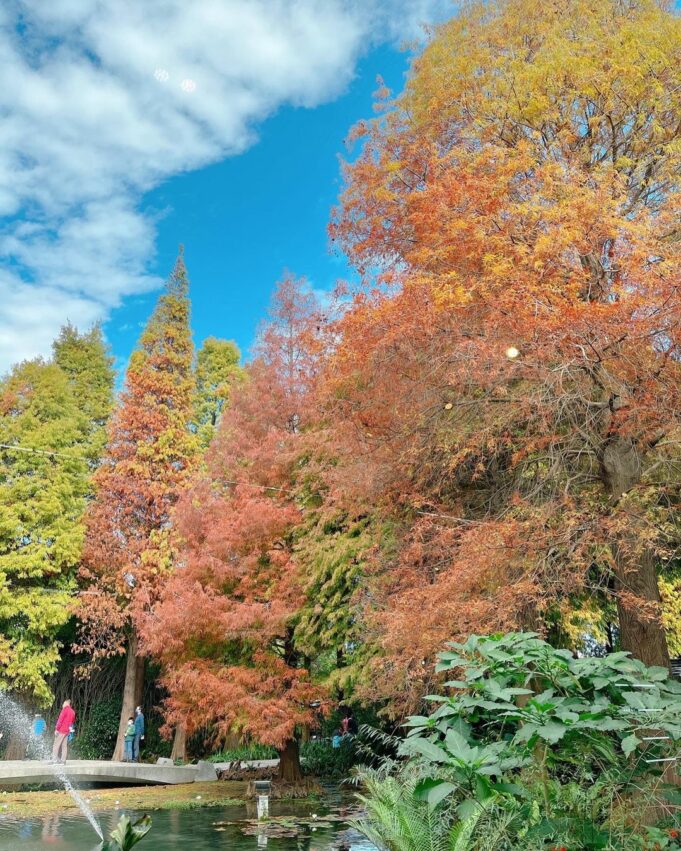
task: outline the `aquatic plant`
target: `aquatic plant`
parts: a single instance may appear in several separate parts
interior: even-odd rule
[[[150,816],[145,815],[133,823],[127,815],[122,815],[117,826],[111,834],[110,838],[102,847],[102,851],[128,851],[144,838],[151,828],[152,824]]]

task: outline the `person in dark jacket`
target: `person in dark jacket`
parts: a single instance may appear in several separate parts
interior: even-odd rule
[[[137,706],[134,720],[135,736],[133,750],[133,761],[139,762],[141,742],[144,740],[145,730],[145,721],[141,706]]]

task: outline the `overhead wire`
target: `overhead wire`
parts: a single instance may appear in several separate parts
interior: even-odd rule
[[[57,457],[80,461],[85,460],[84,458],[51,450],[38,449],[34,447],[27,447],[14,444],[8,444],[0,443],[0,449]],[[259,488],[264,490],[284,492],[292,492],[291,488],[273,486],[269,486],[243,480],[223,480],[224,484],[233,485],[241,485],[249,487]]]
[[[0,449],[21,452],[31,453],[50,456],[66,458],[72,460],[82,461],[86,459],[78,456],[66,454],[50,450],[45,450],[28,447],[23,447],[15,444],[13,445],[0,443]]]

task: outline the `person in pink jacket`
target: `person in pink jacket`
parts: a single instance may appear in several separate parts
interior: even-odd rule
[[[67,757],[68,741],[69,734],[74,728],[76,713],[72,708],[70,699],[63,702],[63,706],[55,726],[55,733],[52,757],[54,761],[64,763]]]

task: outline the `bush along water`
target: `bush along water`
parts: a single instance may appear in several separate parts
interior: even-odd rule
[[[358,761],[357,756],[356,739],[352,736],[344,736],[337,747],[333,747],[332,739],[316,739],[303,743],[301,750],[301,760],[303,771],[306,775],[329,779],[337,779],[346,778]]]
[[[248,743],[232,748],[225,749],[217,753],[208,756],[207,759],[212,762],[223,762],[244,761],[263,760],[278,758],[278,751],[274,748],[270,746],[257,743]]]
[[[446,683],[452,693],[427,697],[436,707],[431,715],[409,718],[408,733],[395,760],[388,760],[378,769],[360,769],[367,815],[356,826],[380,848],[390,851],[488,851],[556,849],[638,849],[681,848],[677,838],[681,835],[676,807],[681,801],[674,783],[681,736],[681,684],[669,679],[666,669],[647,667],[621,651],[602,658],[575,659],[569,651],[555,649],[531,632],[495,637],[472,636],[465,644],[453,644],[439,656],[438,670],[457,676]]]

